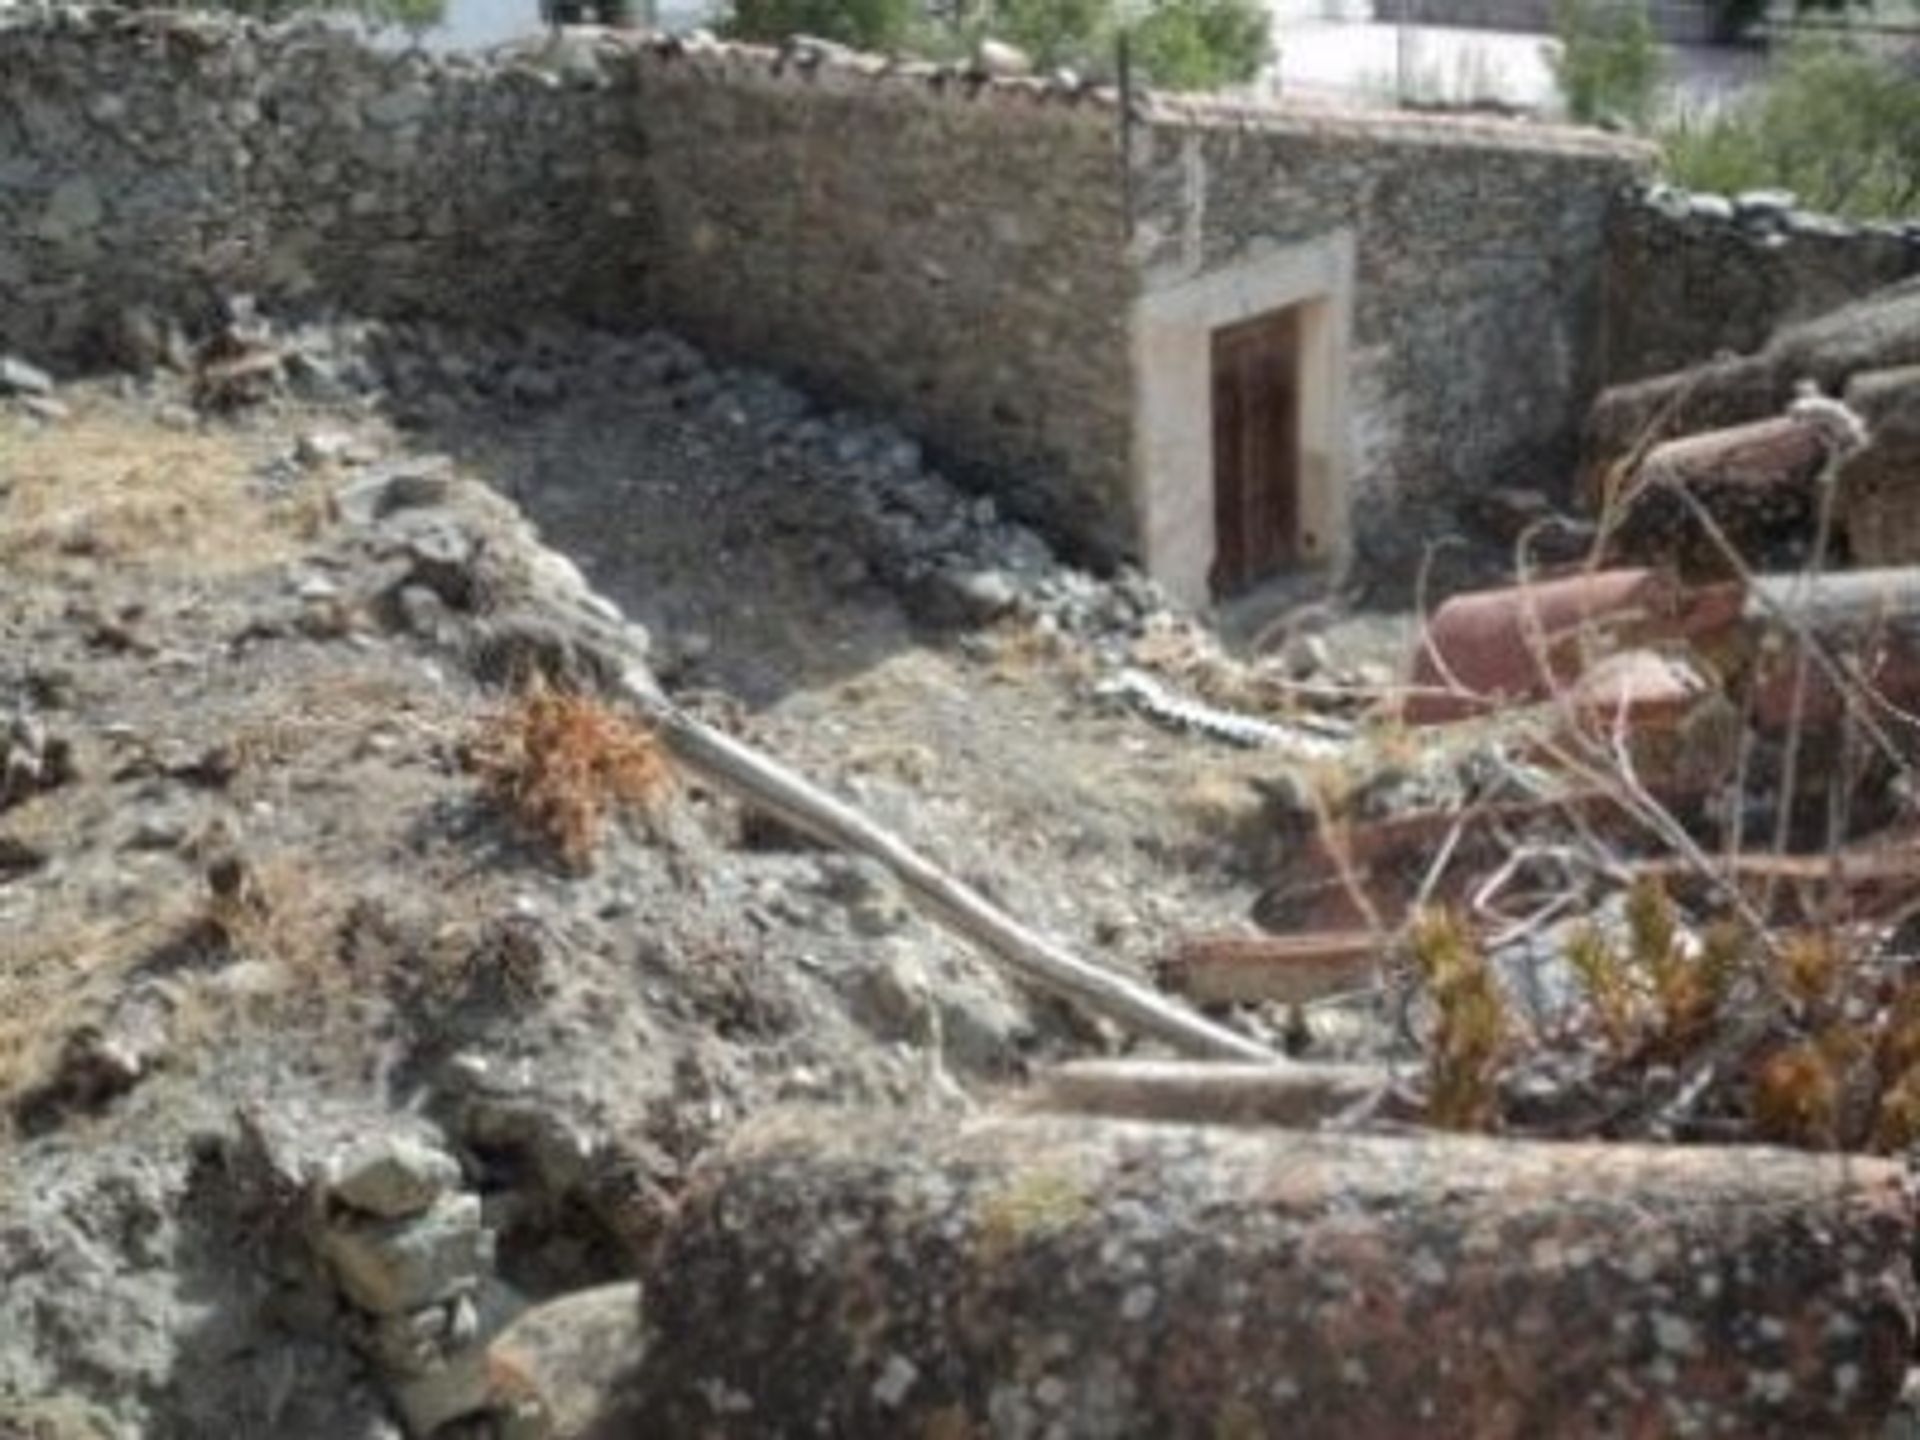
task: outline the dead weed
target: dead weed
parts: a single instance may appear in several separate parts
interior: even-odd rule
[[[105,561],[176,573],[213,574],[245,570],[275,559],[308,527],[296,502],[266,507],[246,494],[248,463],[235,437],[168,428],[148,420],[85,407],[66,423],[42,430],[0,417],[0,450],[9,483],[0,494],[0,563],[17,572],[53,573],[76,561]]]
[[[469,760],[488,792],[523,828],[553,848],[570,869],[589,869],[609,811],[626,807],[649,812],[661,802],[671,782],[670,763],[656,736],[643,725],[594,698],[557,691],[537,683],[487,722],[469,750]]]

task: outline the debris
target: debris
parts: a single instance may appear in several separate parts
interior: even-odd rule
[[[1055,1117],[984,1118],[941,1132],[913,1118],[863,1122],[835,1112],[763,1119],[696,1172],[679,1216],[642,1276],[649,1320],[636,1386],[634,1433],[747,1432],[725,1418],[778,1416],[792,1428],[849,1437],[1024,1432],[1044,1421],[1062,1436],[1216,1434],[1225,1415],[1234,1433],[1515,1436],[1583,1432],[1576,1421],[1604,1415],[1595,1433],[1665,1433],[1680,1409],[1707,1431],[1745,1435],[1867,1432],[1899,1395],[1913,1341],[1912,1217],[1899,1164],[1778,1152],[1321,1135]],[[896,1355],[916,1364],[912,1380],[881,1386]]]
[[[526,1310],[491,1342],[485,1356],[493,1407],[501,1413],[496,1422],[502,1440],[587,1440],[609,1417],[641,1352],[641,1292],[637,1282],[621,1282],[568,1294]]]
[[[1307,758],[1330,758],[1342,752],[1342,741],[1300,726],[1290,725],[1241,714],[1174,695],[1166,686],[1142,670],[1127,667],[1101,684],[1101,693],[1130,700],[1147,715],[1172,727],[1212,737],[1234,745],[1249,748],[1283,748]],[[1319,721],[1316,728],[1324,730],[1331,722]]]
[[[1273,936],[1217,935],[1196,937],[1180,943],[1163,966],[1163,980],[1172,988],[1202,1004],[1260,1001],[1296,1004],[1371,987],[1378,982],[1384,959],[1382,938],[1367,930]]]
[[[1649,569],[1614,569],[1455,596],[1432,615],[1413,659],[1411,689],[1401,713],[1410,724],[1429,724],[1455,720],[1521,701],[1536,700],[1577,679],[1592,655],[1611,642],[1635,639],[1679,613],[1678,593],[1671,583]]]
[[[1229,1124],[1310,1128],[1354,1110],[1386,1091],[1391,1079],[1385,1070],[1363,1065],[1297,1063],[1284,1069],[1266,1065],[1121,1059],[1077,1061],[1043,1070],[1013,1102],[1018,1110],[1034,1112],[1071,1112],[1112,1118],[1188,1124]]]

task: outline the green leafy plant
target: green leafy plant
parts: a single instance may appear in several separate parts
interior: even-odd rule
[[[1142,17],[1132,32],[1133,54],[1144,78],[1152,85],[1174,90],[1210,90],[1252,82],[1272,57],[1271,10],[1254,0],[1161,0]]]
[[[1660,93],[1664,66],[1661,49],[1643,0],[1558,0],[1556,30],[1559,47],[1550,61],[1570,117],[1581,124],[1615,123],[1643,127],[1649,123]]]
[[[1904,216],[1920,208],[1920,82],[1893,62],[1831,39],[1795,45],[1760,90],[1703,116],[1682,115],[1659,133],[1669,176],[1681,186],[1727,193],[1768,186],[1791,190],[1809,208],[1866,219]]]
[[[889,51],[901,48],[915,33],[921,19],[915,0],[734,0],[731,16],[723,28],[730,38],[775,44],[799,33],[864,50]]]

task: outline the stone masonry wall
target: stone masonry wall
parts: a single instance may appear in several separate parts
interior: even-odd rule
[[[515,63],[379,54],[338,30],[310,24],[270,30],[233,20],[160,11],[132,13],[70,9],[0,28],[0,345],[51,360],[85,360],[129,306],[187,314],[220,291],[251,291],[280,302],[306,297],[372,313],[432,314],[482,323],[525,319],[541,310],[635,312],[644,282],[643,154],[631,74],[607,65],[564,75]]]
[[[970,83],[929,67],[894,67],[838,53],[799,57],[744,47],[694,46],[574,33],[562,44],[470,58],[383,54],[318,23],[272,28],[207,15],[68,9],[0,25],[0,346],[55,364],[111,358],[130,309],[189,315],[235,290],[380,315],[426,315],[480,324],[528,322],[553,312],[629,325],[663,320],[723,354],[785,369],[824,395],[892,414],[929,442],[936,458],[987,479],[1020,509],[1111,555],[1130,548],[1127,309],[1133,286],[1125,256],[1116,109],[1109,94],[1037,82]]]
[[[782,367],[819,392],[908,418],[942,461],[988,475],[1021,513],[1048,521],[1101,553],[1131,548],[1128,310],[1135,286],[1127,265],[1117,110],[1100,97],[1037,82],[971,86],[928,70],[916,79],[857,62],[794,67],[765,52],[731,46],[643,63],[640,85],[655,214],[653,308],[675,328],[711,347]]]
[[[1731,198],[1658,187],[1636,192],[1614,208],[1607,247],[1606,382],[1626,382],[1687,367],[1722,351],[1755,352],[1781,325],[1808,319],[1920,271],[1920,224],[1856,225],[1796,210],[1790,197],[1764,194]]]
[[[1557,487],[1571,478],[1574,429],[1598,383],[1602,260],[1608,207],[1646,160],[1640,147],[1599,134],[1459,116],[1263,115],[1209,105],[1164,102],[1136,140],[1138,249],[1150,289],[1172,285],[1340,231],[1350,232],[1356,252],[1350,405],[1355,540],[1361,554],[1382,552],[1404,501],[1450,501],[1492,484]]]

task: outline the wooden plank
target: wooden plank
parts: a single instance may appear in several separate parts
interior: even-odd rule
[[[1240,1003],[1258,1001],[1300,1003],[1373,985],[1381,963],[1381,941],[1370,932],[1355,930],[1272,936],[1232,934],[1202,935],[1182,942],[1162,967],[1162,979],[1169,987],[1201,1003]]]
[[[1032,1087],[1014,1099],[1015,1108],[1030,1112],[1065,1112],[1160,1122],[1291,1127],[1311,1126],[1338,1116],[1378,1095],[1391,1079],[1385,1070],[1374,1066],[1301,1062],[1284,1068],[1258,1064],[1125,1059],[1103,1059],[1068,1063],[1040,1073]]]

